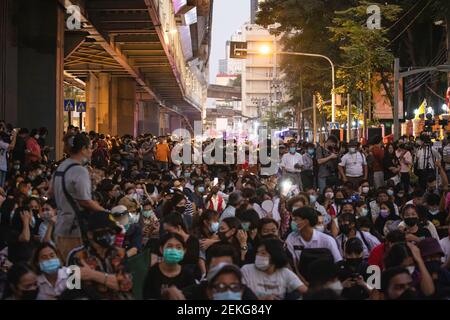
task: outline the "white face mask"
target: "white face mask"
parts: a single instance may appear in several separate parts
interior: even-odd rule
[[[415,266],[410,266],[406,267],[406,268],[411,275],[412,275],[415,270]]]
[[[362,193],[364,194],[368,194],[370,190],[370,188],[368,187],[362,187]]]
[[[324,232],[325,230],[325,226],[323,225],[318,225],[314,227],[316,230],[320,232]]]
[[[326,194],[325,192],[325,196],[327,199],[331,199],[330,200],[334,198],[334,193],[332,192],[327,192]]]
[[[429,210],[430,214],[434,216],[438,214],[439,214],[440,210],[438,209],[434,209],[436,210]]]
[[[356,153],[356,148],[353,147],[348,149],[349,153],[353,154]]]
[[[255,266],[258,270],[265,271],[270,267],[270,261],[269,257],[262,256],[258,255],[256,255],[255,262]]]
[[[130,224],[134,224],[139,222],[139,218],[140,216],[139,214],[135,214],[129,213],[129,222]]]

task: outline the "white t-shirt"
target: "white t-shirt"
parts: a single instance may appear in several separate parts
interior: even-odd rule
[[[298,263],[301,255],[302,250],[295,247],[302,247],[306,249],[311,248],[325,248],[329,249],[334,258],[335,263],[343,259],[337,246],[336,240],[332,237],[317,230],[313,230],[313,236],[309,242],[305,241],[301,236],[299,232],[294,232],[290,233],[286,240],[286,246],[289,251],[294,259],[296,263]]]
[[[345,175],[348,177],[360,177],[364,175],[364,170],[363,166],[367,165],[366,159],[364,155],[360,152],[357,152],[353,154],[347,153],[343,156],[339,165],[340,166],[345,168]]]
[[[281,167],[284,168],[289,172],[294,173],[301,172],[301,169],[298,169],[294,168],[296,164],[303,166],[303,156],[298,153],[293,154],[289,153],[285,153],[287,154],[284,154],[281,160]]]
[[[45,275],[40,275],[37,277],[37,281],[39,289],[39,294],[38,292],[37,300],[56,300],[67,288],[67,280],[71,272],[67,267],[63,267],[58,270],[57,274],[57,278],[56,282],[54,286],[46,279]]]
[[[444,264],[448,262],[450,258],[450,238],[448,237],[446,237],[440,240],[440,245],[444,253],[444,258],[443,256],[444,262]]]
[[[257,269],[254,264],[249,264],[242,267],[241,269],[243,277],[243,283],[251,289],[258,297],[270,295],[275,295],[281,299],[282,299],[289,293],[304,285],[303,283],[296,274],[287,268],[277,269],[274,273],[270,275]]]
[[[3,171],[7,171],[7,156],[9,145],[10,144],[3,142],[5,141],[0,141],[0,170]]]

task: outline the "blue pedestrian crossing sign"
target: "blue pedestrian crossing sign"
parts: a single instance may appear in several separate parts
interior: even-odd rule
[[[329,124],[330,130],[338,130],[339,128],[339,123],[337,122],[330,122]]]
[[[86,102],[77,102],[76,106],[76,110],[77,112],[82,113],[86,112]]]
[[[75,111],[75,100],[73,99],[68,99],[64,100],[64,111],[68,112],[71,111]]]

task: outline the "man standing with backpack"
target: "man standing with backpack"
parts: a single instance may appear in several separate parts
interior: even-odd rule
[[[61,253],[64,259],[68,256],[69,252],[82,244],[83,237],[84,217],[85,213],[102,212],[106,210],[92,199],[91,191],[92,191],[89,173],[85,166],[91,160],[92,150],[90,139],[86,135],[81,134],[66,136],[65,141],[70,157],[63,161],[59,166],[54,174],[49,192],[49,197],[54,197],[57,207],[57,219],[55,227],[55,233],[57,246]]]

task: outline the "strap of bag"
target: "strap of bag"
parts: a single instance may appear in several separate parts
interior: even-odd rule
[[[88,241],[87,236],[87,230],[84,219],[83,214],[81,213],[77,204],[73,197],[71,196],[66,187],[65,175],[68,171],[74,167],[81,166],[81,165],[77,163],[73,163],[67,167],[64,171],[60,172],[55,172],[55,178],[59,177],[63,180],[61,181],[62,185],[62,189],[65,196],[69,204],[75,213],[75,218],[71,230],[74,230],[76,227],[76,220],[80,228],[81,233],[83,242],[85,243]]]

